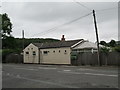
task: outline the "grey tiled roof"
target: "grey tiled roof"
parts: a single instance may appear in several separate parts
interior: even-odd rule
[[[42,49],[49,48],[57,48],[66,47],[70,47],[75,44],[83,40],[84,39],[78,39],[80,40],[75,40],[65,41],[61,41],[48,43],[33,43],[34,45]]]

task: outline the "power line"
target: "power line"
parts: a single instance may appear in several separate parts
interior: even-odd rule
[[[109,8],[98,10],[95,11],[99,12],[104,11],[111,10],[115,9],[120,8],[120,7],[115,7],[111,8]]]
[[[87,6],[84,5],[79,2],[78,2],[75,0],[73,0],[74,2],[83,7],[91,11],[92,11],[92,9],[87,7]]]
[[[37,34],[41,35],[45,35],[45,33],[48,33],[54,31],[59,28],[68,24],[70,24],[74,22],[87,16],[91,14],[93,12],[90,13],[85,15],[75,19],[61,25],[55,27],[42,32],[32,35],[32,36],[39,35]]]
[[[73,0],[74,2],[83,7],[87,9],[92,11],[92,9],[79,2],[78,2],[75,0]],[[99,10],[95,10],[98,12],[110,10],[120,8],[120,7],[114,7],[112,8],[108,8]]]
[[[87,14],[78,18],[72,20],[61,25],[55,27],[42,32],[32,35],[33,36],[38,35],[38,34],[42,36],[43,35],[47,34],[54,31],[59,28],[61,28],[61,27],[72,23],[81,19],[90,15],[91,14],[93,13],[91,12]]]

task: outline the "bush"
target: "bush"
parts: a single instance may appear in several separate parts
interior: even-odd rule
[[[100,49],[100,51],[106,54],[108,54],[110,50],[110,48],[104,47]]]
[[[71,60],[77,60],[77,56],[73,55],[75,56],[71,56]]]
[[[118,46],[114,48],[115,51],[120,52],[120,46]]]

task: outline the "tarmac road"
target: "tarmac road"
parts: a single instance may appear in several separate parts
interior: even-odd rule
[[[2,88],[118,88],[118,68],[116,67],[94,67],[86,66],[88,67],[74,66],[68,66],[60,65],[62,66],[52,65],[48,65],[30,64],[3,64],[2,71]]]

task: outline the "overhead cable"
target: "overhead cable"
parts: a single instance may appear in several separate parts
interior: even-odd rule
[[[111,10],[115,9],[120,8],[120,7],[112,7],[114,8],[109,8],[98,10],[96,10],[96,12],[107,11],[107,10]]]
[[[37,33],[31,36],[42,35],[40,36],[47,34],[56,30],[59,28],[63,27],[64,26],[72,23],[81,19],[90,15],[91,14],[93,13],[91,12],[87,14],[77,18],[63,24],[52,28],[42,32],[38,33]]]
[[[75,0],[73,0],[74,2],[83,7],[91,11],[93,10],[90,8],[89,8],[83,4],[79,2],[78,2]]]

